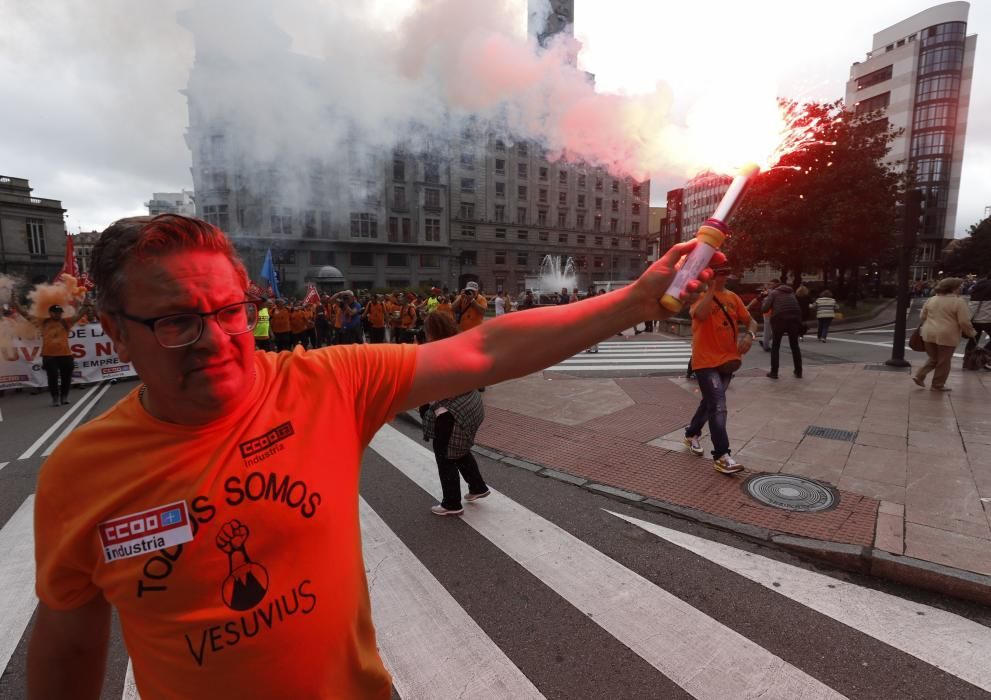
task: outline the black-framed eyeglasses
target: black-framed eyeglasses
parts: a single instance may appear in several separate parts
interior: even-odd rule
[[[188,346],[197,342],[202,335],[205,318],[215,317],[220,328],[230,336],[238,335],[252,331],[258,322],[258,300],[246,300],[225,306],[210,312],[186,312],[151,318],[140,318],[121,312],[116,314],[126,319],[147,326],[154,334],[156,339],[163,348],[172,349]]]

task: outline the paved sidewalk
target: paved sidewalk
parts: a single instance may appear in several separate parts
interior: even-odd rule
[[[861,363],[806,367],[804,379],[794,379],[787,370],[777,382],[764,377],[764,370],[745,370],[737,375],[728,393],[729,431],[733,453],[748,471],[731,477],[714,472],[710,459],[691,456],[681,442],[683,427],[699,402],[698,385],[682,378],[658,377],[611,379],[569,377],[547,371],[489,388],[484,395],[488,417],[478,437],[479,446],[522,461],[519,466],[550,468],[549,475],[767,539],[775,540],[857,569],[991,603],[991,373],[965,373],[955,366],[948,384],[954,391],[946,395],[917,388],[905,372],[877,370]],[[796,513],[763,506],[740,488],[745,478],[755,472],[797,474],[835,486],[841,495],[836,508],[820,513]],[[805,434],[810,425],[850,432],[849,439],[828,439]]]

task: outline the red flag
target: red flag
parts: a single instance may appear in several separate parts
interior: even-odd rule
[[[66,274],[78,279],[79,275],[74,252],[74,240],[72,236],[67,234],[66,239],[66,249],[63,267],[56,276],[54,281],[58,282],[62,275]]]
[[[249,282],[249,285],[247,289],[247,293],[254,296],[259,297],[265,297],[267,296],[258,285],[253,282]]]
[[[319,294],[314,285],[310,284],[308,287],[307,292],[303,300],[303,304],[306,305],[317,304],[320,300]]]
[[[95,284],[87,273],[83,273],[79,278],[77,282],[80,287],[85,288],[87,292],[93,291],[95,288]]]

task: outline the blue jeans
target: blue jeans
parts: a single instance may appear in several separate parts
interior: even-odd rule
[[[828,334],[829,328],[833,319],[832,317],[824,317],[822,318],[818,318],[818,338],[822,339],[826,339]]]
[[[710,434],[713,444],[712,456],[716,459],[730,452],[728,435],[726,430],[727,418],[726,393],[733,374],[720,374],[716,368],[695,369],[696,376],[702,396],[700,404],[686,431],[686,437],[697,437],[701,435],[702,427],[708,422]]]

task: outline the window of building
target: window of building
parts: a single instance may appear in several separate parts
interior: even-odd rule
[[[528,231],[526,230],[518,230],[517,233],[518,240],[528,240]]]
[[[408,289],[410,286],[408,279],[394,278],[388,278],[386,281],[386,286],[390,289]],[[353,285],[358,289],[368,289],[372,287],[372,283],[361,283]],[[366,286],[362,286],[362,284],[366,284]]]
[[[586,243],[586,236],[583,234],[579,234],[576,238],[576,243],[579,245],[585,245]]]
[[[587,183],[587,179],[585,174],[579,174],[578,177],[578,183],[577,183],[579,188],[585,188]]]
[[[475,217],[475,207],[474,203],[468,202],[461,202],[460,207],[460,218],[466,220],[473,220]]]
[[[495,204],[494,207],[494,219],[496,222],[503,223],[506,221],[505,209],[505,205],[501,204]]]
[[[461,167],[467,169],[474,169],[475,157],[473,153],[461,153],[460,158]]]
[[[505,175],[505,159],[495,159],[495,173],[498,175]]]
[[[560,170],[559,173],[559,184],[563,185],[567,185],[568,181],[568,172],[565,170]]]
[[[603,189],[603,180],[600,176],[596,178],[595,186],[595,190],[598,191],[602,191]]]
[[[517,146],[517,152],[519,156],[528,156],[528,147],[526,142],[520,142]]]
[[[856,103],[855,110],[856,116],[862,116],[869,113],[885,109],[890,105],[890,92],[886,92],[863,101]]]
[[[272,234],[292,235],[292,209],[284,207],[273,207],[271,216]]]
[[[538,190],[538,201],[541,203],[547,203],[548,197],[548,190],[543,188]]]
[[[639,238],[631,238],[630,241],[630,247],[634,249],[639,249],[641,246],[641,239]]]
[[[641,198],[642,188],[640,184],[635,184],[632,189],[632,193],[634,198]]]
[[[567,244],[569,240],[569,237],[567,233],[559,233],[558,236],[558,243],[562,243]]]
[[[575,268],[578,270],[585,270],[587,267],[587,259],[585,255],[579,255],[574,257]]]
[[[600,269],[604,267],[604,261],[603,257],[599,256],[593,256],[593,268]]]
[[[504,152],[506,149],[504,141],[500,139],[496,139],[495,143],[495,147],[496,151],[500,152]]]
[[[419,257],[419,266],[422,268],[435,268],[439,267],[439,256],[432,254],[421,254]]]
[[[915,161],[916,177],[918,182],[941,182],[949,179],[950,163],[950,158],[923,158]]]
[[[619,267],[620,259],[619,257],[612,257],[611,260],[611,266],[613,269],[617,269]]]
[[[333,251],[323,250],[310,250],[309,255],[310,265],[316,266],[333,265],[335,261],[335,256]]]
[[[428,161],[424,163],[424,178],[427,183],[439,183],[440,179],[439,175],[440,171],[439,163],[435,161]]]
[[[527,224],[527,207],[517,207],[517,223],[522,224]]]
[[[386,256],[386,267],[407,267],[409,263],[407,254],[397,253],[388,253]]]
[[[374,267],[375,264],[374,259],[374,254],[370,252],[351,252],[349,258],[351,266],[360,267]]]
[[[388,219],[388,232],[387,236],[389,242],[398,242],[399,238],[399,226],[398,217],[393,216]]]
[[[593,230],[597,232],[602,230],[602,216],[597,214],[594,219],[593,226]]]
[[[567,192],[561,191],[563,192],[559,192],[558,205],[561,206],[567,206]]]
[[[476,231],[474,226],[462,226],[460,229],[460,233],[462,237],[474,238],[476,235]]]
[[[913,129],[917,130],[922,129],[927,129],[939,127],[950,127],[954,125],[955,118],[956,114],[955,105],[948,103],[935,103],[916,107],[914,116]]]
[[[567,225],[567,210],[559,210],[557,214],[557,226],[560,228],[565,228]]]
[[[586,195],[580,193],[577,197],[577,208],[584,209],[586,205]]]
[[[547,226],[547,211],[544,209],[540,209],[538,212],[538,226]]]
[[[473,266],[477,265],[477,251],[473,250],[462,250],[460,256],[460,260],[463,266]]]
[[[500,239],[506,239],[506,229],[502,228],[495,228],[495,238]]]
[[[919,81],[916,96],[917,104],[933,100],[956,100],[959,94],[960,80],[959,76],[946,76],[944,75],[925,78]]]
[[[393,179],[399,181],[405,181],[405,161],[400,158],[395,158],[393,161]]]
[[[401,221],[402,227],[402,242],[407,243],[412,242],[412,220],[407,217],[403,217]]]
[[[518,177],[522,179],[526,179],[528,175],[528,163],[518,163]]]
[[[629,258],[629,269],[632,271],[637,271],[641,269],[642,265],[641,261],[636,258]]]
[[[585,225],[585,213],[576,213],[576,228],[580,229],[584,229]]]
[[[859,78],[857,82],[857,90],[864,89],[873,86],[891,79],[893,66],[889,65],[865,75]]]
[[[505,182],[495,182],[495,193],[496,197],[505,198]]]
[[[494,251],[494,264],[499,265],[506,265],[506,251]]]
[[[356,213],[352,212],[350,219],[351,238],[377,238],[377,215],[373,213]]]
[[[962,71],[964,50],[962,46],[944,46],[929,50],[923,50],[920,54],[918,71],[920,76],[928,75],[933,73],[951,71]]]
[[[948,131],[935,131],[931,132],[913,134],[911,145],[911,156],[914,158],[923,156],[942,155],[950,155],[952,150],[952,133]]]
[[[326,238],[330,238],[332,233],[332,213],[328,210],[321,210],[321,237]]]
[[[393,199],[394,203],[394,208],[399,209],[407,209],[406,190],[405,186],[394,186],[394,195]]]
[[[596,197],[595,200],[595,209],[599,211],[603,210],[602,209],[603,199],[600,197]]]
[[[631,221],[631,235],[638,235],[640,231],[640,221]]]
[[[632,216],[636,216],[640,215],[641,211],[641,206],[639,203],[636,203],[632,204]]]
[[[619,248],[619,239],[615,237],[611,239],[611,246],[615,248]]]
[[[611,211],[614,212],[618,212],[619,210],[619,201],[617,200],[612,200],[611,203]]]
[[[222,230],[227,231],[229,227],[228,205],[208,205],[204,207],[204,218],[207,222],[216,226]],[[312,235],[309,237],[315,237],[316,233],[315,218],[313,222]],[[290,233],[291,231],[291,223],[290,225]],[[312,213],[315,217],[315,212]]]
[[[516,258],[516,264],[520,266],[528,266],[528,253],[525,251],[518,251]]]
[[[440,219],[436,218],[428,217],[424,221],[424,228],[425,240],[429,242],[440,242]]]
[[[546,181],[548,178],[548,167],[540,166],[538,171],[540,181]]]
[[[461,178],[461,192],[475,192],[475,178]]]
[[[424,190],[425,194],[425,208],[440,209],[440,190],[433,188],[427,188]]]
[[[547,231],[539,231],[538,234],[538,240],[541,241],[545,242],[549,241],[549,232]]]
[[[614,194],[619,192],[619,181],[614,179],[611,183],[611,190]]]
[[[26,226],[28,245],[30,255],[38,257],[47,255],[47,246],[44,231],[44,224],[43,220],[37,219],[26,219]]]
[[[597,246],[602,246],[604,243],[604,238],[601,236],[598,236],[594,237],[594,244]]]
[[[518,199],[527,199],[528,194],[527,185],[518,185]]]

